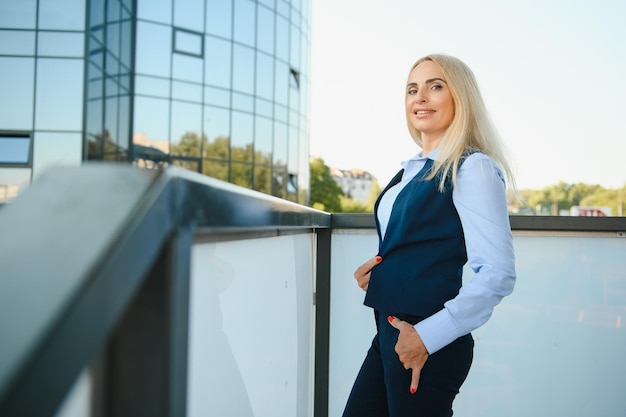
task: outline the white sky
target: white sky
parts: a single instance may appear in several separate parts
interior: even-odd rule
[[[398,163],[419,151],[407,131],[404,113],[404,90],[409,68],[418,58],[429,53],[443,53],[456,56],[466,62],[474,71],[493,120],[511,153],[519,187],[539,189],[560,182],[598,184],[608,188],[621,188],[626,182],[626,36],[626,2],[619,0],[513,0],[313,0],[311,76],[311,155],[322,157],[327,165],[343,169],[362,168],[372,173],[383,187],[400,167]]]

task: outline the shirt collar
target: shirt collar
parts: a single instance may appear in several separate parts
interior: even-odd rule
[[[425,156],[423,156],[423,151],[420,150],[417,154],[410,158],[401,162],[400,165],[401,163],[402,168],[407,169],[410,164],[419,161],[423,161],[429,159],[433,160],[433,161],[437,159],[438,149],[437,147],[436,149],[435,149]]]

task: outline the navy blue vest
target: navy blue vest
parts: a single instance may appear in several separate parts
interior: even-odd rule
[[[384,259],[372,270],[364,304],[385,313],[400,314],[408,314],[421,317],[428,317],[443,308],[444,303],[457,295],[462,283],[462,275],[463,267],[467,260],[464,237],[461,223],[452,199],[452,187],[449,179],[443,192],[438,190],[440,176],[428,180],[424,179],[430,171],[433,161],[429,159],[423,168],[398,195],[393,207],[384,239],[379,244],[379,255]],[[382,196],[387,190],[401,180],[403,171],[400,171],[391,181],[378,198],[374,208],[376,213]],[[376,227],[380,235],[380,226],[376,215]]]

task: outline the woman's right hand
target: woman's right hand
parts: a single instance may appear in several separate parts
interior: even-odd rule
[[[382,261],[382,257],[378,256],[375,256],[356,269],[354,273],[354,277],[357,282],[359,287],[365,291],[367,290],[369,284],[371,272],[374,266],[378,264]]]

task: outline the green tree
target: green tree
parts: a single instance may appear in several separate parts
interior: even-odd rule
[[[340,187],[333,178],[330,172],[330,168],[325,163],[323,159],[318,157],[313,159],[310,164],[310,206],[322,210],[330,212],[341,212],[342,209],[340,197],[344,195]]]

